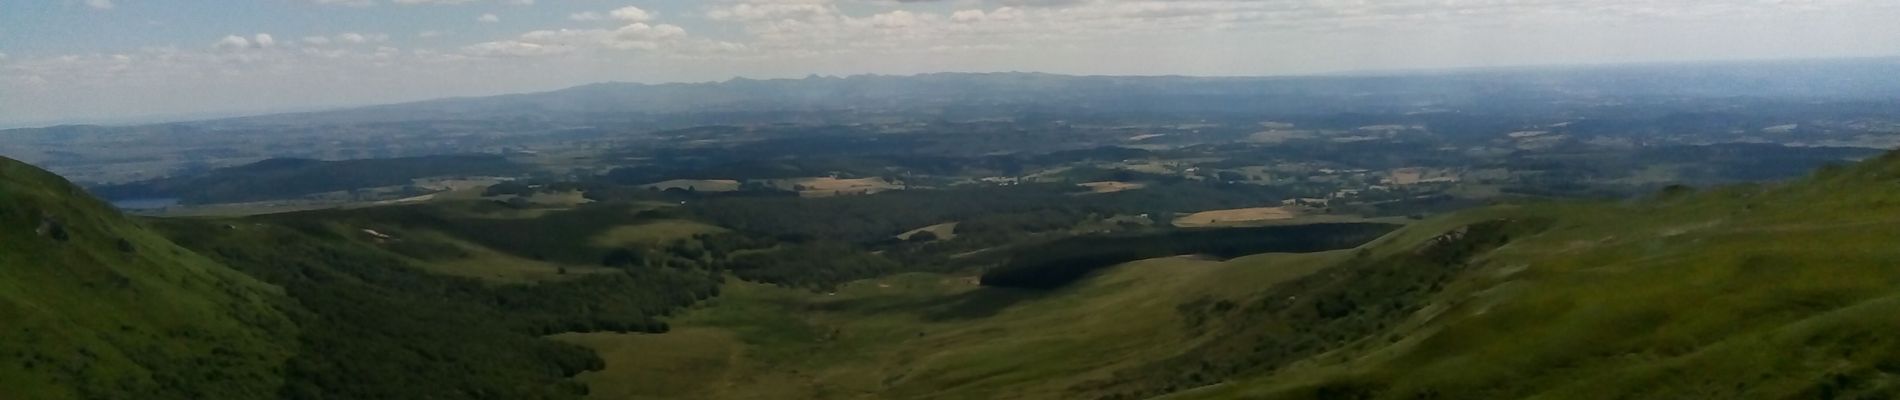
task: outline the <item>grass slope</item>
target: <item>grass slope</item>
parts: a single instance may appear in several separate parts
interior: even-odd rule
[[[46,399],[114,398],[272,398],[283,383],[280,368],[293,353],[296,328],[278,307],[285,299],[281,291],[177,246],[133,222],[55,175],[0,157],[0,389],[0,397]]]
[[[915,273],[855,282],[830,295],[735,281],[706,305],[672,320],[677,333],[564,335],[557,338],[601,350],[607,369],[580,377],[592,387],[592,399],[707,398],[1065,398],[1070,387],[1138,363],[1183,352],[1199,340],[1180,313],[1179,305],[1208,298],[1240,296],[1263,285],[1298,277],[1351,255],[1347,250],[1306,254],[1267,254],[1220,262],[1184,256],[1134,262],[1072,287],[1051,292],[977,287],[973,277]]]
[[[1827,169],[1808,180],[1784,185],[1727,187],[1700,193],[1669,192],[1657,199],[1625,204],[1558,204],[1479,212],[1547,218],[1555,223],[1543,233],[1518,239],[1484,257],[1400,327],[1380,335],[1397,341],[1368,340],[1277,372],[1178,397],[1183,398],[1885,398],[1900,396],[1900,336],[1900,317],[1900,249],[1889,240],[1900,233],[1900,158],[1892,154],[1857,166]]]
[[[1669,190],[1651,199],[1612,203],[1548,203],[1480,208],[1419,221],[1358,249],[1301,255],[1271,254],[1218,262],[1179,257],[1134,262],[1098,272],[1077,284],[1048,292],[973,287],[967,277],[909,274],[851,283],[830,296],[736,282],[728,284],[723,296],[671,322],[694,336],[603,335],[576,342],[600,349],[645,349],[640,352],[610,351],[605,369],[584,378],[598,388],[591,398],[1167,398],[1171,399],[1694,398],[1893,398],[1900,394],[1900,284],[1900,208],[1900,154],[1853,166],[1826,169],[1809,179],[1784,184],[1731,186],[1701,192]],[[658,376],[694,384],[683,387],[631,385],[629,379]],[[642,362],[649,359],[695,359],[696,369]]]

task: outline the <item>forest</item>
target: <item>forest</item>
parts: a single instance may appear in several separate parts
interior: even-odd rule
[[[694,270],[633,268],[566,281],[527,286],[492,286],[472,279],[431,274],[412,267],[396,256],[343,239],[344,231],[330,224],[311,221],[284,225],[169,219],[154,221],[154,226],[183,246],[283,289],[294,302],[277,305],[291,315],[299,329],[299,350],[286,367],[282,397],[292,399],[464,397],[498,399],[574,399],[586,394],[587,387],[566,379],[579,372],[602,368],[600,358],[586,349],[539,338],[555,332],[666,332],[669,327],[657,318],[717,294],[720,276]]]
[[[1338,223],[1223,229],[1188,229],[1065,238],[1044,244],[1016,249],[1005,264],[986,271],[980,279],[985,286],[1043,289],[1057,288],[1071,283],[1096,270],[1135,260],[1181,255],[1203,255],[1225,258],[1272,252],[1299,253],[1354,248],[1395,229],[1397,225],[1369,223]]]
[[[443,176],[489,176],[517,174],[523,167],[497,155],[442,155],[417,157],[328,161],[310,159],[276,158],[238,166],[180,173],[166,178],[122,184],[98,186],[89,189],[95,194],[106,199],[175,198],[186,204],[232,203],[279,199],[329,192],[389,186],[410,185],[414,179]]]

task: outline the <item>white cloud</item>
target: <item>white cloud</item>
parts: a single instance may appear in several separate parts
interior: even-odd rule
[[[717,7],[707,12],[706,16],[711,19],[719,21],[757,21],[790,18],[795,19],[831,15],[837,10],[827,1],[821,0],[781,0],[768,2],[746,3],[723,7]]]
[[[463,47],[463,52],[469,55],[479,57],[526,57],[565,54],[574,50],[571,46],[556,44],[546,44],[517,41],[500,41],[480,43]]]
[[[644,8],[612,10],[626,3],[592,2],[596,11],[567,15],[575,27],[527,32],[471,44],[450,33],[412,50],[387,47],[389,34],[345,32],[284,39],[258,33],[197,38],[211,45],[110,54],[76,50],[73,56],[15,54],[0,63],[0,118],[108,113],[196,111],[219,107],[254,107],[261,102],[292,102],[354,90],[357,97],[337,96],[335,101],[357,104],[390,101],[395,88],[419,97],[546,88],[604,80],[681,80],[752,76],[801,76],[807,73],[906,73],[942,70],[1037,70],[1074,73],[1268,74],[1390,67],[1480,66],[1519,63],[1603,62],[1757,57],[1898,54],[1900,43],[1851,39],[1900,35],[1888,22],[1900,18],[1900,1],[1886,0],[943,0],[925,5],[913,0],[714,0],[694,3],[703,18],[686,27],[718,33],[719,41],[695,35]],[[510,12],[510,22],[530,22],[529,8],[502,8],[519,0],[291,0],[303,4],[389,7],[358,12],[415,12],[390,5],[463,5],[447,16]],[[223,101],[167,102],[182,90],[228,93]],[[453,26],[419,25],[399,34],[426,37]],[[88,0],[58,0],[80,11]],[[269,96],[290,90],[301,96]]]
[[[613,29],[574,29],[540,30],[524,33],[511,40],[488,42],[467,46],[462,49],[464,54],[480,57],[521,57],[566,54],[586,50],[634,50],[653,51],[673,47],[685,47],[689,42],[689,36],[683,28],[668,24],[651,25],[646,23],[635,22]]]
[[[610,11],[609,16],[617,20],[632,22],[645,22],[653,19],[654,15],[638,7],[631,6],[621,8]]]
[[[499,22],[500,18],[496,15],[491,13],[487,13],[480,16],[476,18],[476,21],[486,23],[492,23]]]
[[[989,21],[1005,21],[1014,20],[1022,17],[1023,11],[1019,9],[1011,7],[1001,7],[991,11],[987,11],[980,9],[961,10],[954,12],[951,16],[951,21],[958,22],[967,23]]]
[[[353,32],[346,32],[337,35],[331,39],[335,42],[350,44],[378,43],[387,41],[389,38],[389,34],[379,33],[366,34]]]
[[[116,7],[115,3],[111,0],[85,0],[84,3],[86,6],[95,10],[110,10]]]
[[[569,14],[568,18],[577,21],[598,21],[611,19],[626,22],[647,22],[655,19],[656,14],[640,8],[636,6],[628,6],[606,12],[590,11]]]
[[[241,36],[233,35],[228,35],[213,44],[215,48],[226,50],[239,50],[248,48],[252,45],[249,40]]]
[[[511,5],[526,6],[531,6],[537,3],[535,0],[506,0],[506,3]]]

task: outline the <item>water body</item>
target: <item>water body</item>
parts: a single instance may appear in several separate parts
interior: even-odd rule
[[[176,198],[136,198],[132,199],[127,199],[110,201],[113,206],[122,210],[150,210],[161,209],[178,205],[180,199]]]

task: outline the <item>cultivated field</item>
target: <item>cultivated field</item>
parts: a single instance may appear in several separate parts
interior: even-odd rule
[[[1093,193],[1110,193],[1144,188],[1145,184],[1115,181],[1102,181],[1098,182],[1092,182],[1077,184],[1088,189]]]
[[[861,178],[845,179],[829,177],[812,177],[808,178],[785,179],[773,180],[769,184],[782,190],[789,190],[796,191],[803,197],[826,197],[843,195],[870,194],[888,190],[901,189],[901,186],[884,180],[880,178]]]
[[[1256,207],[1235,209],[1204,211],[1178,217],[1172,223],[1178,227],[1207,227],[1241,225],[1269,221],[1283,220],[1295,218],[1298,214],[1294,209],[1286,207]]]
[[[937,240],[948,240],[956,238],[955,229],[959,222],[948,222],[924,227],[905,232],[895,237],[900,240],[909,240],[915,235],[922,232],[930,232],[938,238]]]

